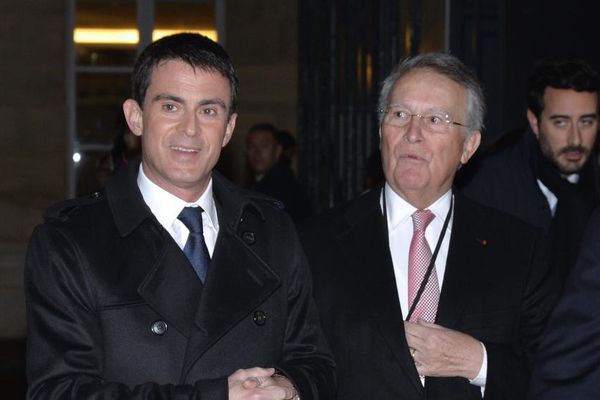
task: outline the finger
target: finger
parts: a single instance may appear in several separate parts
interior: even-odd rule
[[[418,325],[422,327],[437,329],[445,329],[445,328],[441,326],[434,323],[431,323],[421,318],[419,318],[418,321]]]
[[[409,323],[405,323],[405,335],[407,339],[407,340],[411,340],[417,338],[417,330],[414,324],[409,325]]]
[[[421,364],[422,363],[415,362],[415,365],[418,373],[420,377],[428,376],[428,370],[425,365]]]
[[[415,356],[416,356],[417,349],[413,347],[409,347],[409,351],[410,355],[413,359],[414,360],[415,360]]]
[[[411,331],[415,326],[416,328],[417,324],[412,322],[406,321],[405,320],[404,325],[406,331]]]
[[[284,389],[285,395],[284,400],[293,399],[296,397],[297,393],[295,389],[293,388],[285,387]]]
[[[247,370],[251,376],[269,377],[273,375],[275,373],[275,369],[273,368],[267,368],[255,367]]]
[[[276,381],[272,377],[262,376],[257,376],[253,377],[249,377],[242,383],[243,387],[249,389],[259,387],[277,386]]]
[[[405,327],[405,330],[406,334],[415,337],[423,337],[426,331],[426,327],[418,324],[416,323],[406,322],[404,323]]]
[[[417,332],[413,325],[410,329],[410,331],[405,331],[405,337],[409,347],[420,349],[424,346],[427,337],[423,333],[425,332]]]
[[[261,386],[261,382],[259,378],[257,377],[249,377],[242,382],[242,387],[246,389],[251,389],[256,388]]]
[[[421,340],[415,337],[407,337],[407,342],[409,350],[409,351],[414,350],[422,350],[423,348],[424,342]]]
[[[258,395],[257,399],[272,400],[284,400],[293,398],[293,393],[280,386],[267,386],[269,387],[259,388],[255,390]]]
[[[268,377],[273,375],[276,369],[273,368],[269,368],[253,367],[255,368],[243,369],[239,369],[234,372],[230,377],[230,378],[238,380],[245,380],[252,377]]]

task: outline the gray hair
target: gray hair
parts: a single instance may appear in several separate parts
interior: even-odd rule
[[[466,123],[470,133],[477,130],[481,131],[484,126],[483,121],[485,113],[485,105],[483,91],[474,73],[467,67],[456,57],[447,53],[437,52],[432,52],[406,58],[398,64],[392,72],[383,82],[378,100],[379,122],[381,125],[385,111],[389,105],[389,96],[394,86],[399,80],[410,72],[415,69],[427,69],[440,74],[463,86],[467,92],[467,98]]]

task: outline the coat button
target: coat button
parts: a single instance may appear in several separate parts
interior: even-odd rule
[[[156,335],[161,336],[165,334],[168,329],[168,324],[164,321],[160,320],[152,323],[150,330]]]
[[[255,236],[254,232],[248,231],[246,231],[242,233],[242,238],[246,244],[251,245],[255,243]]]
[[[253,316],[253,320],[255,324],[259,326],[263,326],[266,322],[267,317],[265,312],[261,310],[258,310],[254,312]]]

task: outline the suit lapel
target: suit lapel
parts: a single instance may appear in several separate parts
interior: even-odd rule
[[[436,320],[438,324],[451,328],[457,323],[470,294],[469,288],[474,284],[473,279],[478,275],[477,270],[482,265],[485,254],[485,235],[481,228],[483,216],[475,215],[474,210],[470,210],[464,198],[459,195],[455,195],[455,206],[453,223],[446,266]]]
[[[358,277],[357,281],[357,287],[351,289],[360,292],[360,305],[372,319],[380,332],[387,346],[417,391],[422,392],[423,387],[420,381],[412,358],[409,353],[404,331],[404,323],[397,292],[395,277],[389,247],[389,240],[379,201],[381,191],[374,191],[355,203],[346,216],[351,228],[338,236],[342,248],[347,250],[347,261],[348,269],[345,273]]]

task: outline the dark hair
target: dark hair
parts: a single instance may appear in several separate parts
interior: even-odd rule
[[[485,105],[483,91],[474,73],[456,57],[448,53],[438,52],[431,52],[412,57],[408,57],[401,61],[387,78],[383,82],[380,92],[378,106],[380,115],[379,119],[381,124],[383,117],[383,111],[387,109],[389,101],[390,94],[395,84],[402,78],[410,72],[416,69],[428,69],[434,72],[442,75],[461,85],[467,92],[466,116],[469,133],[473,131],[483,129],[483,121],[485,113]]]
[[[233,66],[226,51],[218,44],[203,35],[191,33],[180,33],[161,38],[147,46],[137,59],[131,79],[132,85],[132,98],[142,107],[147,90],[150,84],[151,75],[153,68],[162,62],[170,60],[181,60],[193,67],[204,71],[217,72],[227,79],[230,83],[231,99],[230,116],[236,109],[238,86],[238,80]]]
[[[276,136],[277,140],[282,146],[284,150],[293,149],[296,145],[296,141],[294,137],[293,137],[291,133],[285,130],[281,130],[279,131],[278,131]]]
[[[273,124],[267,123],[259,123],[252,125],[248,131],[248,133],[256,131],[266,131],[270,133],[277,142],[278,139],[277,135],[278,131],[277,129]]]
[[[566,59],[562,60],[543,60],[538,62],[534,68],[529,80],[528,93],[528,107],[538,118],[544,109],[544,104],[543,97],[546,87],[551,87],[559,89],[571,89],[578,92],[593,92],[598,93],[599,89],[599,81],[598,72],[591,67],[588,63],[580,59]]]

